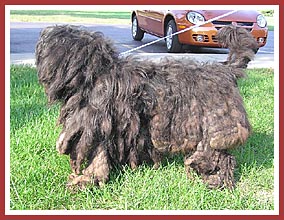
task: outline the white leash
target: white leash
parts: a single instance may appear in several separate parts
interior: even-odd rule
[[[190,27],[174,33],[170,35],[163,37],[148,43],[135,48],[129,50],[121,53],[118,55],[124,55],[129,53],[140,49],[153,44],[163,40],[167,38],[169,38],[173,36],[178,34],[183,33],[194,28],[198,27],[211,22],[227,16],[232,14],[238,11],[239,10],[235,10],[231,11],[222,15],[218,16],[201,23],[195,25]]]

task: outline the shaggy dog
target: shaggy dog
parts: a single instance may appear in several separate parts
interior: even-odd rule
[[[190,61],[183,61],[164,59],[159,63],[155,63],[148,60],[140,60],[130,56],[126,57],[120,57],[114,48],[112,42],[98,32],[90,32],[74,26],[55,26],[45,28],[41,33],[36,49],[36,63],[39,81],[43,86],[50,103],[59,102],[61,106],[58,122],[63,128],[55,145],[60,154],[70,154],[70,163],[72,171],[69,184],[83,186],[88,183],[100,185],[109,180],[109,175],[112,169],[121,165],[127,164],[133,169],[143,162],[153,162],[155,167],[159,166],[164,155],[175,153],[182,153],[186,156],[184,162],[188,176],[193,171],[198,173],[209,188],[234,187],[234,169],[236,162],[234,156],[230,155],[227,151],[243,144],[247,139],[250,133],[250,126],[237,85],[237,78],[244,76],[243,70],[233,67],[216,63],[210,64],[201,64]]]
[[[231,25],[230,26],[226,26],[222,28],[218,31],[217,38],[219,43],[224,47],[228,48],[229,50],[229,54],[227,60],[228,61],[222,62],[224,63],[222,64],[235,66],[237,68],[246,68],[248,63],[254,58],[255,54],[258,50],[259,47],[257,42],[253,36],[244,28]]]

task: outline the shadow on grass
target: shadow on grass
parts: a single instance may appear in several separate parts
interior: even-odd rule
[[[274,138],[273,134],[267,134],[263,133],[255,132],[250,137],[245,145],[237,149],[232,151],[232,154],[236,156],[237,164],[235,172],[236,180],[237,180],[242,176],[243,170],[242,168],[245,166],[246,172],[251,169],[268,169],[274,167],[274,153],[275,149],[274,142]]]
[[[230,153],[236,157],[237,163],[235,171],[235,179],[237,183],[244,172],[248,172],[251,169],[257,169],[261,168],[268,169],[273,167],[274,155],[274,139],[273,134],[256,133],[257,132],[252,134],[252,135],[244,146],[241,146],[237,149],[229,151]],[[162,170],[168,166],[184,167],[184,155],[180,154],[174,155],[169,155],[163,158],[161,165]],[[110,183],[118,179],[122,180],[126,178],[126,174],[122,171],[125,169],[132,169],[128,166],[123,166],[121,167],[117,167],[111,172],[110,179]],[[153,169],[153,163],[147,163],[141,164],[147,169]],[[240,168],[246,166],[246,171]]]

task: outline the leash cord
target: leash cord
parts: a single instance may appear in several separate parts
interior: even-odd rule
[[[158,39],[150,42],[146,44],[144,44],[135,48],[133,48],[124,52],[123,52],[118,55],[124,55],[140,49],[156,43],[163,40],[167,38],[169,38],[178,34],[183,33],[192,29],[203,25],[227,16],[237,12],[239,10],[234,10],[229,12],[228,12],[219,16],[213,18],[190,27],[179,31],[172,34]]]

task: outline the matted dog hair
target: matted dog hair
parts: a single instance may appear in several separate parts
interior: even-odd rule
[[[55,146],[61,154],[70,154],[70,162],[72,171],[69,184],[82,186],[88,183],[100,184],[109,180],[109,175],[113,167],[127,164],[134,168],[144,162],[153,162],[155,167],[158,167],[163,157],[170,153],[183,153],[185,157],[185,165],[188,175],[195,170],[210,188],[225,187],[233,188],[234,184],[234,169],[236,162],[234,156],[226,151],[244,144],[248,137],[251,129],[237,84],[237,79],[244,76],[243,70],[238,68],[217,63],[209,64],[203,64],[188,60],[179,61],[172,58],[163,59],[158,63],[148,59],[144,60],[138,59],[132,56],[124,57],[119,57],[111,41],[98,32],[90,32],[77,27],[67,25],[47,27],[42,31],[36,47],[36,63],[39,81],[43,86],[50,102],[60,102],[61,106],[58,123],[63,127]]]

